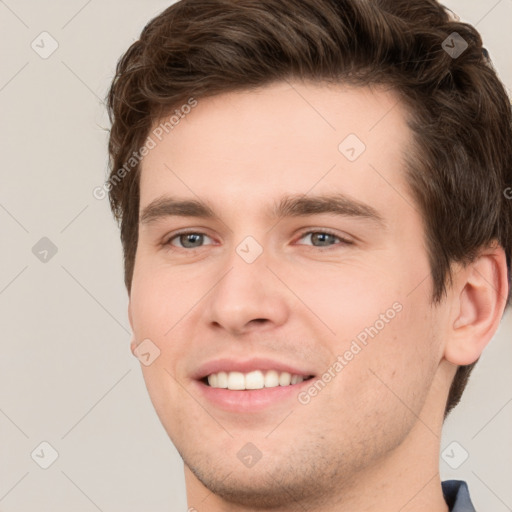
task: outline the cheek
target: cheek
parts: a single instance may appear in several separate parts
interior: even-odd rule
[[[163,266],[151,265],[135,265],[130,298],[130,308],[133,321],[134,332],[138,341],[144,338],[163,340],[176,322],[185,314],[188,302],[187,295],[189,289],[175,271],[166,270]]]
[[[400,315],[396,310],[402,308],[401,282],[390,282],[390,278],[375,265],[346,261],[343,265],[312,268],[301,276],[289,274],[288,281],[296,294],[302,301],[331,332],[331,348],[343,350],[347,342],[357,337],[368,338],[369,332],[382,331]],[[395,280],[400,277],[395,275]]]
[[[179,365],[188,346],[179,340],[186,339],[183,329],[187,322],[187,313],[198,299],[194,299],[196,291],[178,272],[167,269],[162,266],[135,266],[130,297],[130,308],[135,339],[139,343],[149,339],[158,349],[158,357],[148,366],[140,364],[148,392],[155,409],[164,425],[170,424],[177,425],[179,415],[174,414],[187,399],[176,379],[182,380]],[[174,417],[172,423],[168,420]]]
[[[405,423],[412,425],[423,406],[440,359],[440,348],[433,331],[433,318],[426,318],[424,311],[426,306],[420,307],[410,301],[404,300],[400,311],[380,330],[364,330],[368,334],[367,343],[356,357],[352,366],[346,369],[352,373],[352,378],[348,379],[347,398],[353,401],[352,405],[365,404],[368,412],[374,410],[392,420],[392,416],[402,417]],[[379,327],[383,325],[375,323],[373,327]]]
[[[334,386],[328,386],[332,392],[331,403],[339,403],[341,407],[371,410],[381,410],[380,404],[385,404],[381,412],[387,415],[386,408],[403,415],[406,408],[404,404],[419,412],[442,355],[442,347],[436,332],[436,319],[430,304],[427,287],[421,287],[411,293],[413,288],[412,279],[400,274],[390,275],[354,271],[332,281],[329,287],[321,287],[321,293],[310,293],[308,300],[316,305],[315,311],[334,332],[336,336],[326,336],[326,347],[330,350],[333,365],[339,355],[343,360],[343,367]],[[305,287],[301,293],[307,294]]]

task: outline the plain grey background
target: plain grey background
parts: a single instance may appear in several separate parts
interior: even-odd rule
[[[104,181],[107,170],[107,118],[103,102],[117,60],[139,34],[145,23],[173,2],[158,0],[73,0],[45,1],[0,0],[0,92],[2,154],[0,200],[1,265],[0,270],[0,309],[2,333],[0,363],[0,511],[157,512],[186,510],[182,462],[159,422],[148,397],[137,360],[131,355],[126,293],[122,278],[122,256],[118,232],[106,200],[96,200],[91,192]],[[512,321],[510,311],[476,368],[462,403],[447,420],[441,444],[440,470],[442,478],[466,479],[477,510],[512,511]],[[451,0],[444,3],[478,28],[505,85],[512,88],[512,0]]]

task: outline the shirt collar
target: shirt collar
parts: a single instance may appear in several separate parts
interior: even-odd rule
[[[470,498],[469,491],[466,481],[454,480],[448,480],[443,482],[442,483],[442,489],[445,500],[449,508],[450,512],[476,512]]]

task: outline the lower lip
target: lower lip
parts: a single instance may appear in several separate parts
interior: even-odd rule
[[[240,412],[245,413],[258,412],[272,406],[288,400],[293,400],[297,401],[297,395],[302,389],[309,386],[314,379],[309,379],[297,384],[285,386],[279,386],[271,388],[264,388],[256,390],[232,390],[221,388],[214,388],[199,381],[194,382],[202,396],[209,402],[217,407],[229,412]]]

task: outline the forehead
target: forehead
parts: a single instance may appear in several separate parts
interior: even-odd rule
[[[167,194],[176,197],[200,199],[219,208],[266,208],[285,194],[341,192],[351,197],[389,209],[402,210],[412,201],[405,186],[403,155],[410,150],[412,137],[406,122],[406,111],[395,93],[383,89],[353,88],[339,85],[298,82],[279,82],[256,90],[228,93],[203,99],[171,129],[158,130],[158,122],[150,133],[154,146],[141,162],[141,210],[152,201]]]

